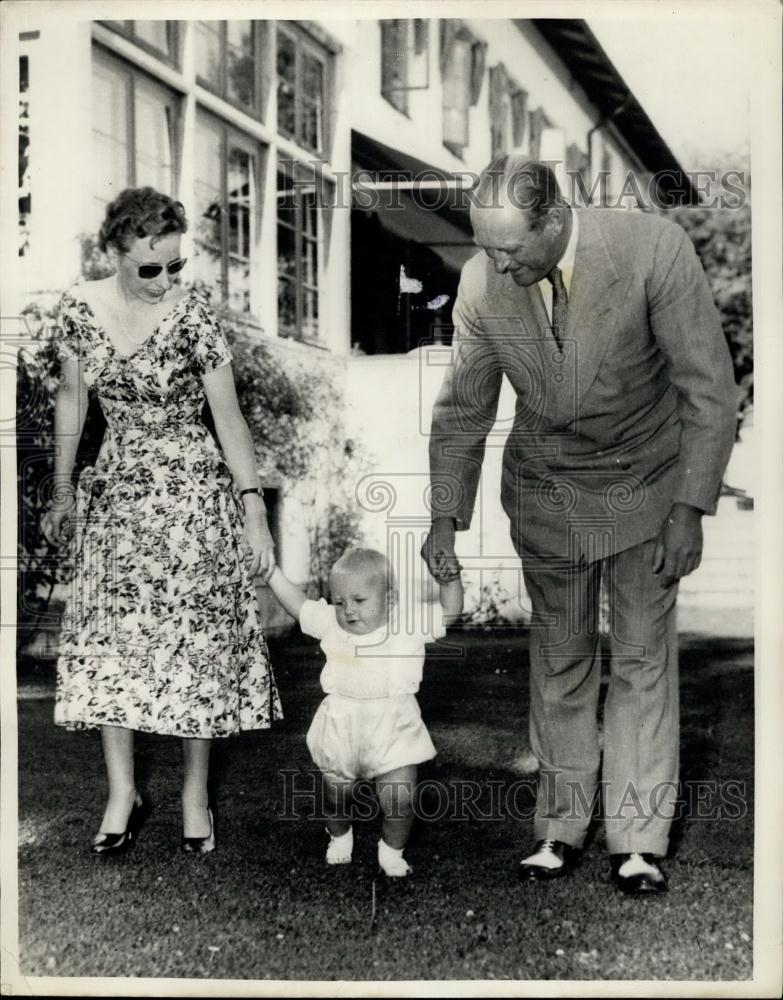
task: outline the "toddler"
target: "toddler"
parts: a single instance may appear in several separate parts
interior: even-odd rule
[[[436,752],[421,716],[415,695],[421,682],[426,643],[445,635],[445,625],[461,613],[463,597],[459,578],[440,585],[440,606],[434,608],[431,626],[394,629],[390,619],[398,600],[397,588],[388,559],[378,551],[357,548],[347,551],[334,565],[330,578],[332,603],[308,600],[276,567],[268,582],[281,604],[299,622],[303,632],[318,639],[327,659],[319,680],[326,696],[315,715],[307,735],[308,748],[323,777],[324,798],[331,807],[327,827],[330,838],[326,853],[327,864],[350,863],[353,846],[352,825],[347,818],[346,805],[358,779],[373,779],[384,819],[378,850],[378,862],[386,876],[405,877],[411,870],[403,856],[413,821],[413,804],[418,764],[434,757]]]

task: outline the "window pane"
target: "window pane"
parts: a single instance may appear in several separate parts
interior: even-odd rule
[[[254,107],[256,102],[256,93],[255,82],[256,66],[253,39],[253,21],[228,21],[227,26],[227,84],[229,97],[249,107]]]
[[[250,263],[248,259],[235,257],[231,255],[228,261],[228,282],[229,286],[228,299],[228,304],[231,309],[237,312],[250,313]]]
[[[294,282],[281,277],[278,280],[278,324],[281,333],[285,334],[297,331],[296,294],[296,287]]]
[[[250,258],[252,213],[253,207],[253,182],[252,159],[243,149],[231,148],[228,166],[228,187],[229,249],[231,253],[247,258]]]
[[[317,339],[319,326],[318,321],[318,298],[317,293],[305,291],[303,301],[302,330],[302,336],[309,339]]]
[[[319,151],[323,148],[323,98],[324,88],[322,63],[305,52],[303,52],[303,83],[302,106],[303,114],[301,144]]]
[[[198,21],[196,25],[196,69],[198,76],[215,89],[219,89],[220,43],[220,31],[219,22],[212,22]]]
[[[312,180],[308,180],[303,165],[296,163],[293,168],[299,167],[296,184],[286,169],[292,165],[281,160],[278,175],[278,224],[277,228],[279,327],[282,334],[308,338],[317,338],[318,325],[319,217],[319,198]]]
[[[92,103],[93,125],[93,193],[99,203],[97,210],[102,219],[103,207],[129,185],[128,164],[128,117],[127,108],[129,77],[97,62],[93,64],[93,94]]]
[[[295,78],[296,50],[295,43],[281,31],[277,33],[277,70],[278,80],[277,91],[278,113],[278,131],[293,136],[295,132],[296,115],[295,110]]]
[[[309,101],[301,100],[302,120],[302,134],[300,138],[301,144],[317,151],[321,151],[324,145],[322,124],[323,120],[322,108],[311,104]]]
[[[318,283],[318,246],[316,241],[305,239],[303,242],[303,261],[302,274],[303,282],[312,287],[316,287]]]
[[[296,277],[296,248],[297,238],[296,233],[297,217],[295,196],[292,179],[280,170],[278,174],[278,190],[277,194],[278,216],[277,252],[278,256],[278,273],[285,276]]]
[[[221,228],[221,167],[222,145],[220,129],[201,118],[197,121],[196,138],[196,167],[195,190],[196,217],[194,231],[194,239],[197,250],[194,272],[197,278],[220,290],[223,296],[221,259],[223,255]]]
[[[172,108],[163,100],[155,88],[149,87],[144,81],[137,79],[135,90],[136,170],[136,184],[140,186],[149,185],[166,194],[173,195],[173,165]]]
[[[382,68],[382,92],[388,97],[390,91],[399,90],[407,85],[407,61],[408,49],[407,28],[408,22],[404,20],[383,20],[381,24]]]
[[[321,62],[306,51],[303,54],[303,92],[304,96],[312,100],[321,103],[323,92],[323,66]]]
[[[467,41],[457,40],[453,45],[451,57],[444,76],[443,84],[444,106],[450,108],[467,110],[470,104],[470,86],[472,62],[471,46]]]
[[[280,276],[296,277],[296,240],[295,231],[279,225],[278,230],[278,272]]]
[[[303,193],[302,199],[303,209],[303,222],[305,234],[312,237],[317,237],[318,233],[318,205],[314,189],[309,189]]]
[[[135,36],[143,40],[164,52],[170,54],[168,27],[168,22],[164,20],[154,21],[143,20],[133,22]]]
[[[18,189],[19,233],[18,256],[24,256],[29,250],[29,224],[31,204],[29,149],[30,138],[29,125],[29,105],[27,94],[29,87],[29,57],[25,55],[19,57],[19,113],[18,150],[19,156]]]
[[[277,192],[278,222],[294,228],[296,225],[296,204],[294,192],[294,187],[292,178],[286,173],[281,170],[278,174],[278,188]]]

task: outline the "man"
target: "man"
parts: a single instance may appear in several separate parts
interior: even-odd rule
[[[504,452],[501,495],[533,608],[530,638],[530,744],[540,763],[533,853],[520,863],[523,881],[549,880],[569,873],[578,860],[595,802],[602,801],[613,881],[627,894],[662,893],[668,885],[656,859],[666,855],[678,775],[678,689],[675,602],[679,579],[699,566],[702,547],[701,516],[715,513],[721,481],[735,437],[735,388],[730,357],[703,270],[682,228],[655,215],[619,210],[574,210],[565,203],[549,166],[502,155],[483,171],[470,212],[479,252],[464,265],[454,312],[455,336],[451,363],[434,409],[431,440],[432,526],[422,552],[435,577],[458,573],[454,532],[470,526],[487,436],[492,429],[504,373],[517,393],[516,413]],[[601,581],[609,596],[611,673],[605,706],[602,777],[597,724],[601,669],[597,625]]]

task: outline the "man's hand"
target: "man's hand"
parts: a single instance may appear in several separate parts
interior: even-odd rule
[[[459,578],[461,567],[456,557],[454,545],[456,527],[454,519],[449,517],[434,518],[430,531],[422,547],[421,554],[425,560],[432,576],[440,583],[446,583]]]
[[[658,535],[653,560],[653,572],[660,575],[661,586],[667,586],[696,569],[700,564],[703,545],[703,536],[701,520],[703,512],[697,508],[681,503],[674,503]]]

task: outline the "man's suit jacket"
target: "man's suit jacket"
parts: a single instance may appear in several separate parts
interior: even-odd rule
[[[483,250],[464,264],[453,315],[455,330],[451,364],[434,408],[430,446],[433,515],[454,516],[459,530],[470,526],[487,436],[493,427],[504,373],[518,395],[514,421],[505,446],[501,496],[518,552],[594,560],[656,536],[673,502],[681,501],[713,514],[736,432],[736,391],[731,360],[707,281],[692,245],[681,227],[654,215],[616,210],[579,210],[579,233],[562,354],[557,348],[538,287],[519,288],[508,273],[499,275]]]

